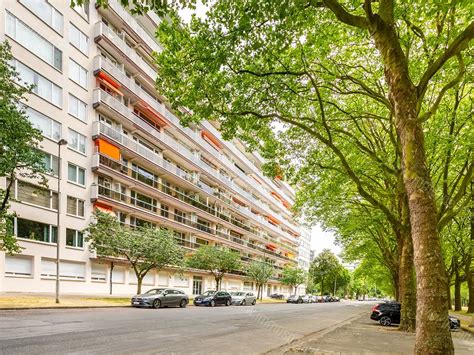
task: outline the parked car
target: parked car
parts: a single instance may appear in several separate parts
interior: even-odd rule
[[[318,303],[323,303],[324,301],[324,296],[315,296],[317,304]]]
[[[304,298],[300,295],[292,295],[287,299],[287,303],[295,303],[300,304],[304,302],[303,299]]]
[[[282,294],[278,294],[274,293],[276,294],[272,294],[271,293],[270,298],[279,299],[283,299],[284,297],[284,295]]]
[[[232,304],[235,305],[255,305],[256,303],[256,297],[253,292],[248,292],[242,291],[244,292],[230,292],[230,294],[232,298]]]
[[[400,314],[401,304],[397,302],[383,302],[385,303],[380,303],[374,306],[372,309],[371,319],[379,322],[383,326],[389,326],[393,324],[400,324]],[[460,320],[452,316],[448,316],[449,320],[450,329],[453,330],[460,328]]]
[[[142,294],[136,295],[131,298],[131,305],[135,307],[149,307],[156,308],[176,306],[183,308],[189,303],[189,298],[183,291],[175,289],[163,288],[158,289],[152,289]]]
[[[306,295],[302,296],[303,303],[313,303],[313,300],[312,295]]]
[[[213,307],[217,305],[221,305],[230,306],[232,303],[232,296],[228,292],[224,291],[207,291],[202,294],[196,297],[193,302],[195,306],[199,306],[204,305]]]

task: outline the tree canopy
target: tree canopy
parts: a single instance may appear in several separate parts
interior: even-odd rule
[[[307,279],[307,274],[302,268],[288,266],[283,269],[282,274],[281,282],[286,285],[290,286],[290,288],[294,289],[295,294],[297,289],[299,285],[301,285],[306,283]]]
[[[87,239],[91,251],[95,251],[100,257],[117,258],[123,258],[129,262],[135,273],[137,278],[137,293],[141,294],[141,287],[143,279],[149,271],[153,269],[158,270],[168,267],[173,267],[178,268],[182,265],[184,252],[180,245],[176,241],[173,234],[167,230],[157,228],[153,226],[147,226],[140,228],[133,228],[121,224],[116,217],[104,212],[97,210],[94,213],[94,219],[86,230],[88,234]]]

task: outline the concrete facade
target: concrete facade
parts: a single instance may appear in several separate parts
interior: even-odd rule
[[[9,256],[0,251],[0,292],[54,292],[56,244],[58,165],[61,179],[59,247],[61,255],[61,292],[101,294],[109,292],[111,261],[99,258],[87,248],[82,231],[88,226],[94,208],[111,211],[125,224],[138,226],[148,223],[172,229],[179,243],[190,253],[204,244],[226,246],[240,252],[243,263],[264,258],[275,266],[275,276],[264,290],[265,294],[290,292],[278,279],[284,266],[298,264],[298,254],[302,247],[300,226],[292,218],[290,210],[295,198],[293,189],[284,181],[267,179],[261,172],[262,159],[258,154],[246,152],[240,141],[223,141],[216,123],[207,122],[187,128],[181,126],[173,111],[154,87],[155,71],[151,53],[162,50],[152,34],[160,20],[155,14],[134,17],[113,0],[107,9],[96,8],[94,2],[72,10],[67,1],[21,0],[0,1],[0,38],[8,40],[11,45],[16,67],[23,81],[37,85],[25,104],[31,120],[43,133],[42,149],[45,153],[45,164],[51,167],[46,190],[38,187],[36,181],[16,181],[11,209],[16,212],[15,232],[23,249],[21,255]],[[168,270],[158,272],[153,269],[144,281],[144,289],[159,286],[178,287],[190,294],[214,288],[214,280],[206,273],[190,269],[181,276]],[[136,279],[127,264],[114,261],[113,294],[132,294],[136,287]],[[222,287],[229,290],[255,289],[240,275],[227,275]],[[62,160],[58,163],[58,142],[63,137],[69,143],[61,148]],[[303,268],[307,260],[305,255],[299,263]],[[0,186],[4,187],[7,181],[3,179]]]

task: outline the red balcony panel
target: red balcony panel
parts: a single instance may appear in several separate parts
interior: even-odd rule
[[[222,146],[218,139],[215,137],[210,133],[204,130],[202,130],[201,133],[202,138],[209,143],[218,149],[221,149],[222,147]]]

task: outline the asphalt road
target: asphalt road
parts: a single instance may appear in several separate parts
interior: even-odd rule
[[[135,353],[206,353],[262,353],[273,349],[309,334],[329,328],[365,312],[368,316],[372,304],[359,302],[343,302],[322,304],[265,304],[254,306],[209,307],[167,308],[157,310],[151,309],[118,308],[96,309],[75,309],[0,311],[0,354],[37,354],[72,353],[81,354],[102,353],[126,354]]]

